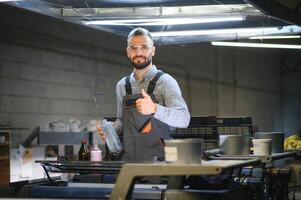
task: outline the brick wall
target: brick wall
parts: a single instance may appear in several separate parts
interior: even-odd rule
[[[23,128],[15,130],[12,139],[17,145],[39,124],[56,120],[68,120],[72,118],[87,121],[95,117],[95,108],[92,99],[94,94],[100,92],[104,93],[102,101],[104,114],[108,116],[115,116],[116,110],[115,83],[122,77],[132,71],[125,53],[125,39],[108,33],[64,22],[48,17],[19,10],[1,5],[0,12],[0,123],[10,121],[14,127]],[[299,84],[300,74],[296,73],[294,75],[281,73],[281,59],[289,59],[290,52],[283,56],[283,51],[213,47],[208,43],[171,46],[157,46],[157,53],[154,59],[156,65],[176,78],[179,83],[192,115],[240,116],[241,115],[252,116],[255,123],[261,131],[273,131],[286,130],[292,132],[299,130],[300,108],[300,90],[291,91],[291,88]],[[298,54],[294,58],[298,58]]]

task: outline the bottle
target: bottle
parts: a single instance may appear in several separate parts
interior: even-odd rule
[[[101,126],[106,137],[106,143],[111,153],[112,152],[121,152],[123,148],[123,147],[118,135],[117,134],[115,128],[111,125],[113,124],[109,122],[108,123],[106,119],[102,119],[101,122]]]
[[[81,161],[90,161],[90,154],[87,144],[86,145],[86,140],[82,140],[82,143],[80,149],[78,153],[78,160]]]
[[[99,149],[97,144],[94,144],[90,152],[91,161],[101,161],[102,159],[102,151]]]

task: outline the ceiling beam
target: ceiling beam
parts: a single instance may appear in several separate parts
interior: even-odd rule
[[[261,11],[266,14],[280,19],[289,23],[295,24],[301,26],[301,14],[300,14],[295,10],[284,6],[273,0],[246,0],[246,1]]]

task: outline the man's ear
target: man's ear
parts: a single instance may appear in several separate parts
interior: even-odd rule
[[[155,54],[156,48],[154,45],[152,48],[152,56],[156,55]]]
[[[127,48],[126,49],[127,57],[130,58],[129,52]]]

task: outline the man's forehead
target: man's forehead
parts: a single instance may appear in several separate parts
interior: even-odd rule
[[[144,35],[140,35],[138,36],[133,36],[129,39],[128,44],[129,45],[135,45],[144,44],[153,45],[153,41],[148,37]]]

